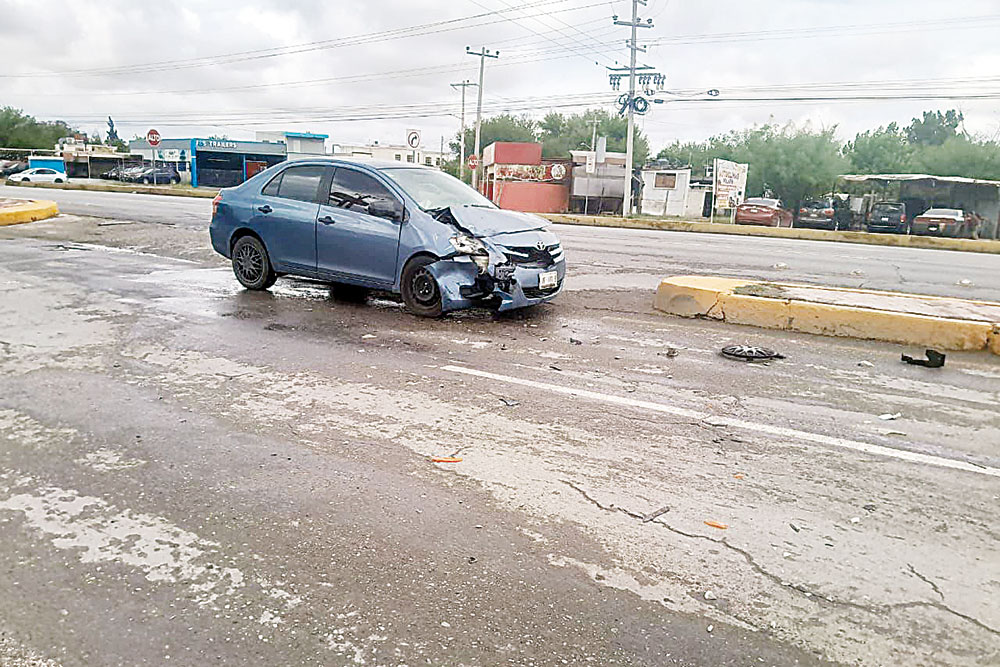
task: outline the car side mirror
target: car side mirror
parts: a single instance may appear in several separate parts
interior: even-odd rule
[[[396,199],[383,198],[373,200],[368,203],[368,214],[375,217],[384,218],[395,221],[401,221],[403,218],[403,206]]]

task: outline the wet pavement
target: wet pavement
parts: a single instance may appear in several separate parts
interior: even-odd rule
[[[325,284],[283,278],[270,293],[245,293],[197,230],[138,222],[123,225],[69,216],[0,232],[0,377],[0,661],[47,659],[62,665],[262,664],[385,665],[607,664],[768,665],[817,664],[982,665],[1000,661],[998,502],[1000,498],[1000,361],[986,354],[950,353],[945,369],[903,366],[898,346],[766,331],[667,317],[651,311],[652,291],[621,288],[643,268],[584,264],[578,284],[549,305],[500,317],[476,310],[430,321],[410,317],[395,300],[379,295],[362,304],[342,300]],[[788,358],[762,366],[726,360],[719,348],[748,341],[780,350]],[[621,276],[619,289],[594,289],[591,277],[605,271]],[[565,244],[586,257],[585,229],[572,229]]]

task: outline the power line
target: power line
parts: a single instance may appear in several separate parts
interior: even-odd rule
[[[203,67],[272,58],[402,38],[427,35],[494,24],[507,20],[503,17],[472,24],[461,25],[468,21],[501,15],[512,10],[507,8],[459,18],[439,21],[418,25],[345,37],[274,48],[214,55],[195,58],[160,61],[124,66],[60,71],[13,74],[0,74],[0,78],[27,78],[61,76],[82,76],[132,74]],[[553,10],[559,12],[578,11],[602,5],[603,1],[590,4]],[[546,0],[537,0],[524,5],[520,9],[535,7],[544,4]],[[562,3],[568,0],[552,0],[546,4]]]

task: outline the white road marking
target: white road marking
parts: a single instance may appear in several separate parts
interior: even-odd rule
[[[704,421],[712,425],[724,426],[827,446],[840,448],[917,463],[958,470],[1000,478],[1000,469],[977,465],[957,460],[836,437],[813,433],[785,427],[742,420],[655,402],[634,399],[560,385],[492,373],[462,366],[446,365],[441,370],[494,380],[612,404],[669,414],[695,420]]]

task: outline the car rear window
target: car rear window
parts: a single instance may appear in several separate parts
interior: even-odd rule
[[[777,208],[778,206],[778,200],[773,199],[759,198],[752,198],[745,200],[744,204],[752,205],[765,206]]]
[[[923,214],[927,216],[957,217],[962,215],[962,211],[955,209],[949,209],[939,208],[937,209],[930,209]]]
[[[873,208],[873,213],[882,215],[903,213],[903,204],[876,204]]]
[[[278,189],[278,197],[305,202],[318,203],[319,186],[324,174],[325,168],[321,166],[303,166],[289,168],[283,171]]]

